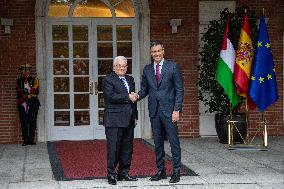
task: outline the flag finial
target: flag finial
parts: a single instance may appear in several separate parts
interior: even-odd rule
[[[263,17],[265,15],[264,12],[264,7],[262,10]]]

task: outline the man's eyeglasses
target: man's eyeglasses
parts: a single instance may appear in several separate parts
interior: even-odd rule
[[[119,65],[115,65],[119,68],[127,68],[129,66],[125,65],[123,65],[117,64]]]

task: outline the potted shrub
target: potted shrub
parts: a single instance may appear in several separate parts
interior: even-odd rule
[[[238,47],[238,42],[242,25],[244,14],[244,9],[248,10],[248,15],[250,23],[250,28],[253,36],[252,40],[256,39],[257,29],[256,20],[253,12],[249,10],[248,7],[240,7],[235,10],[235,12],[230,12],[227,8],[220,12],[220,19],[211,21],[206,32],[205,32],[201,38],[204,44],[200,51],[200,63],[198,66],[199,75],[197,84],[199,88],[198,95],[199,100],[202,101],[207,108],[207,112],[212,113],[212,112],[216,113],[215,118],[215,125],[218,137],[222,143],[227,143],[228,139],[228,125],[227,121],[230,116],[230,102],[228,97],[223,89],[215,79],[216,70],[217,62],[219,58],[220,54],[220,49],[221,45],[224,35],[224,28],[229,14],[231,27],[233,37],[232,41],[235,51]],[[240,131],[242,136],[245,137],[247,132],[246,123],[246,117],[245,113],[240,113],[240,109],[244,104],[244,98],[239,97],[239,103],[233,110],[233,120],[240,120],[236,125]],[[234,142],[242,142],[241,138],[238,133],[234,133]]]

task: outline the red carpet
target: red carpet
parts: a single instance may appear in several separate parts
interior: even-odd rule
[[[104,178],[107,176],[106,167],[106,140],[93,140],[91,141],[67,141],[49,142],[48,147],[52,168],[56,180],[90,179],[95,178]],[[134,150],[132,162],[131,169],[129,174],[133,176],[144,177],[150,176],[156,174],[155,154],[152,146],[144,141],[140,139],[134,139]],[[184,175],[198,175],[191,170],[184,166],[182,166],[182,171],[180,172]],[[172,166],[168,156],[166,163],[166,167],[168,176],[172,173]]]

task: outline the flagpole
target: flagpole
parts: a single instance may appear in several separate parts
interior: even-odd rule
[[[265,112],[263,111],[261,114],[262,120],[261,124],[262,123],[264,127],[263,130],[263,146],[266,147],[267,147],[268,143],[267,127],[265,116],[264,117]]]
[[[261,113],[263,128],[263,147],[267,147],[268,145],[268,138],[267,127],[267,123],[265,117],[265,111],[261,112]],[[265,17],[265,12],[264,14],[265,9],[263,7],[262,11],[263,9],[263,17]]]
[[[232,130],[233,132],[232,117],[233,117],[232,114],[232,105],[230,101],[229,105],[230,109],[230,118],[228,122],[228,144],[229,146],[233,145],[233,137]]]
[[[249,126],[249,115],[248,102],[246,97],[245,103],[246,111],[245,109],[246,113],[245,111],[246,116],[246,120],[247,130],[246,139],[244,141],[245,144],[249,144],[249,134],[248,130]]]
[[[248,139],[248,133],[249,119],[248,106],[250,106],[249,94],[248,95],[249,88],[250,74],[248,74],[246,78],[246,73],[250,73],[251,71],[252,62],[253,62],[252,58],[254,54],[254,50],[251,32],[250,29],[248,15],[248,9],[244,9],[244,14],[240,36],[239,42],[239,46],[236,54],[236,58],[234,68],[234,83],[236,84],[239,95],[244,97],[246,101],[242,103],[243,109],[245,108],[244,112],[243,113],[245,112],[245,121],[247,133],[244,135],[239,133],[243,143],[246,144],[249,142]],[[239,54],[243,54],[243,50],[246,54],[248,54],[249,59],[245,59]],[[244,61],[246,66],[242,66]],[[243,37],[246,36],[248,37]],[[248,45],[243,45],[246,44]]]

